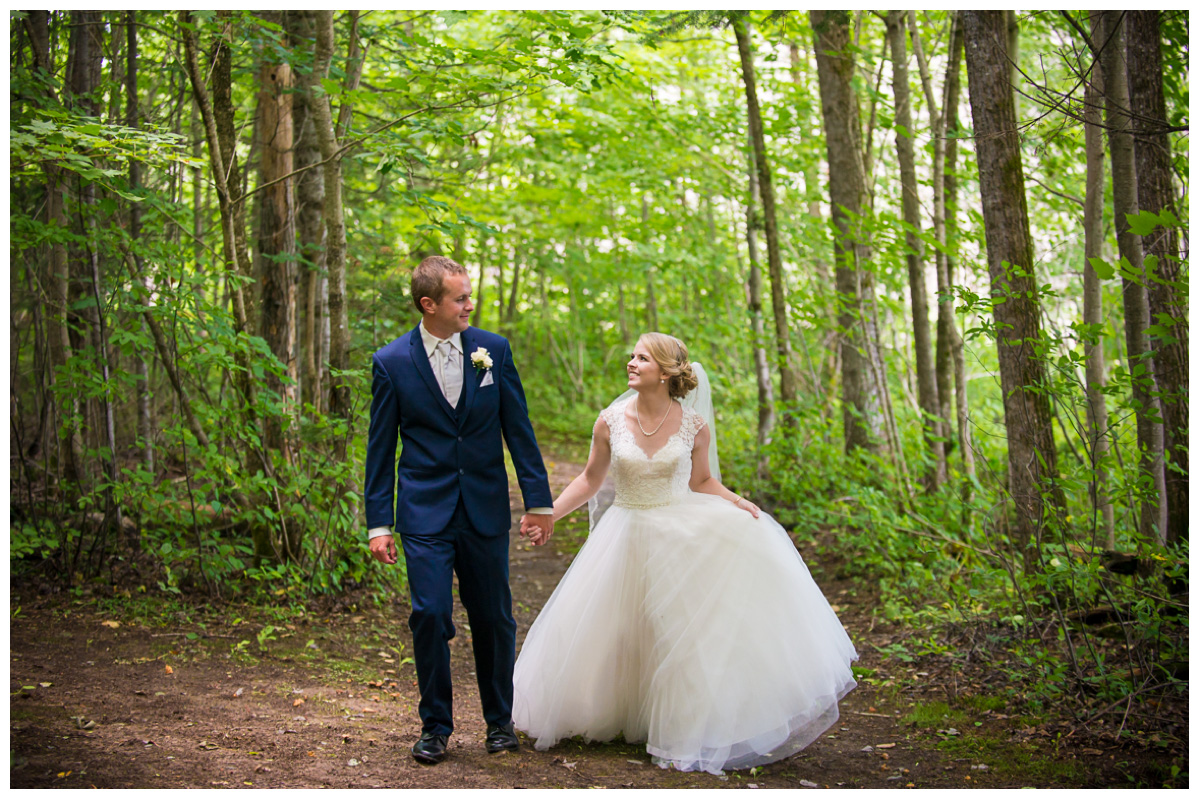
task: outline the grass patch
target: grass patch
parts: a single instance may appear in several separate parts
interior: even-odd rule
[[[970,709],[981,712],[1004,712],[1008,705],[1008,701],[1004,698],[986,695],[970,695],[962,697],[960,703]]]
[[[856,681],[862,681],[868,679],[872,679],[877,673],[876,669],[867,667],[863,667],[856,665],[852,665],[852,672],[853,676]]]
[[[985,695],[963,696],[953,705],[942,700],[916,705],[900,722],[929,732],[956,729],[957,735],[938,734],[933,745],[951,758],[965,759],[974,764],[987,764],[989,772],[1000,777],[1034,781],[1047,785],[1076,784],[1088,776],[1087,765],[1069,757],[1052,744],[1040,746],[1033,742],[1015,742],[985,733],[977,727],[980,715],[989,711],[1002,711],[1007,705],[1004,698]]]
[[[916,706],[900,720],[904,723],[927,729],[940,729],[953,728],[961,729],[971,724],[972,720],[966,712],[952,708],[948,703],[941,701],[937,701]]]
[[[981,716],[989,712],[1003,712],[1007,707],[1008,703],[1004,698],[984,695],[961,696],[954,705],[941,701],[937,701],[918,705],[900,720],[904,723],[927,729],[944,729],[952,727],[962,730],[975,725]]]
[[[973,763],[985,763],[993,774],[1003,777],[1019,777],[1024,780],[1035,780],[1048,783],[1076,784],[1086,778],[1088,773],[1087,765],[1079,761],[1065,758],[1062,753],[1042,749],[1032,743],[1016,743],[991,736],[962,735],[957,737],[949,737],[936,744],[937,749],[953,757],[969,759]]]
[[[109,597],[87,598],[75,602],[83,610],[91,610],[98,615],[118,620],[124,624],[150,628],[158,628],[194,623],[194,615],[204,616],[202,608],[176,597],[157,592],[149,593],[137,593],[125,592]]]

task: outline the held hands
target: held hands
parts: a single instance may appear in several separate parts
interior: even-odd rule
[[[554,524],[553,515],[547,514],[531,514],[527,513],[521,517],[520,526],[520,535],[524,538],[528,538],[532,545],[537,546],[544,544],[548,541],[553,532]]]

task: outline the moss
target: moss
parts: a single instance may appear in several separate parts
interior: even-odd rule
[[[982,712],[991,711],[995,712],[1004,710],[1008,706],[1008,701],[1004,698],[985,695],[970,695],[962,698],[962,704],[968,708]]]
[[[947,702],[936,701],[916,706],[902,718],[901,722],[922,728],[931,729],[961,728],[971,724],[970,718],[966,712],[951,708]]]
[[[1088,771],[1082,762],[1064,759],[1058,752],[1046,751],[1031,743],[1016,743],[990,736],[963,735],[956,737],[947,738],[936,745],[937,749],[951,756],[986,764],[990,773],[1003,777],[1009,777],[1053,783],[1059,782],[1076,784],[1087,776]]]

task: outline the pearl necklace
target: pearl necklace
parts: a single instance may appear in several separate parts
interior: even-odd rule
[[[659,424],[650,432],[645,431],[640,419],[640,410],[638,400],[635,400],[635,415],[639,428],[645,437],[649,437],[656,433],[661,428],[670,412],[671,408],[670,401],[668,404],[667,410]]]

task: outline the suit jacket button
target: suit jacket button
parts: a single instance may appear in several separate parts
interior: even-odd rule
[[[460,442],[462,442],[464,437],[460,436],[456,439]]]
[[[459,471],[460,475],[465,474],[465,470],[464,469],[460,469]]]

